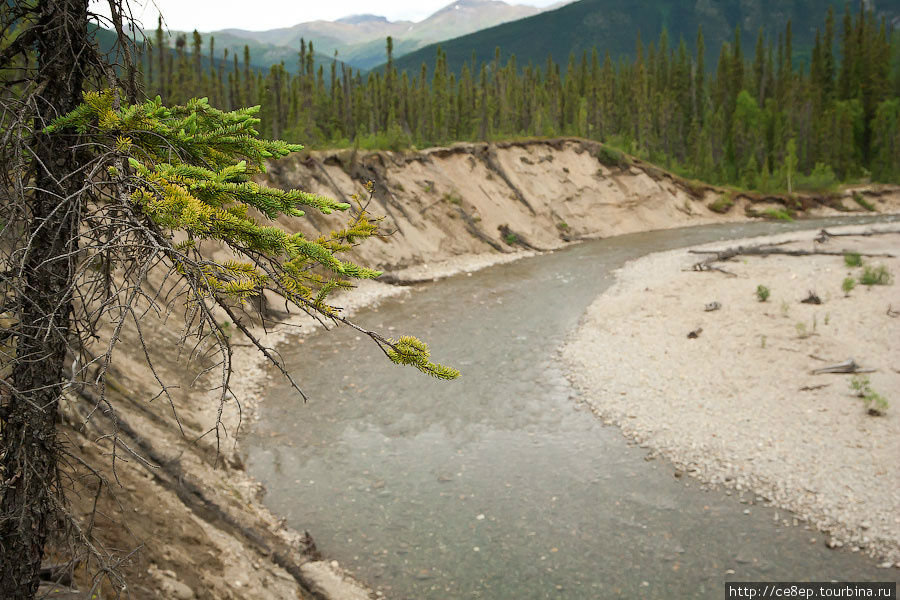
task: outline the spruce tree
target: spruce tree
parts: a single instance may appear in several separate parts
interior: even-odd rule
[[[138,66],[129,60],[133,46],[122,30],[123,17],[116,2],[110,5],[124,54],[123,80],[93,52],[86,0],[50,0],[16,5],[15,24],[0,16],[4,31],[14,26],[20,39],[2,48],[0,68],[15,67],[33,85],[23,86],[4,80],[0,89],[5,131],[0,146],[2,177],[0,215],[4,271],[0,275],[0,333],[15,346],[3,359],[10,381],[0,399],[0,596],[5,600],[29,600],[35,596],[47,537],[61,522],[88,550],[92,566],[104,558],[91,550],[91,527],[80,528],[76,516],[67,512],[58,460],[65,453],[56,432],[63,387],[95,386],[103,412],[115,415],[115,407],[105,393],[105,374],[123,328],[143,301],[166,314],[171,308],[165,295],[149,290],[148,272],[159,270],[188,310],[187,337],[219,353],[223,387],[218,390],[220,406],[230,401],[231,349],[221,313],[286,376],[302,396],[303,392],[276,358],[243,322],[243,306],[269,292],[309,314],[350,325],[373,340],[393,362],[414,367],[438,379],[456,378],[456,370],[431,361],[427,345],[410,335],[392,339],[350,323],[330,301],[330,293],[380,273],[342,258],[344,252],[377,232],[377,223],[362,208],[299,190],[278,190],[253,182],[253,176],[264,171],[266,162],[301,149],[301,145],[258,139],[258,106],[225,113],[202,98],[168,108],[159,97],[141,102],[133,82]],[[305,210],[330,213],[355,210],[342,228],[313,237],[288,232],[273,224],[279,216],[302,218]],[[183,36],[179,44],[179,83],[191,83]],[[102,563],[96,573],[120,591],[114,565]],[[225,246],[232,258],[216,261],[205,250],[212,244]],[[89,345],[102,343],[101,359],[91,358]],[[112,324],[111,335],[104,337],[103,323]],[[223,423],[212,424],[217,440]]]

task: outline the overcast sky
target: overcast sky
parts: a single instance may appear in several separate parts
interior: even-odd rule
[[[403,20],[420,21],[453,0],[390,0],[384,1],[362,0],[254,0],[248,1],[222,0],[131,0],[130,4],[134,15],[146,29],[155,29],[157,17],[160,10],[169,29],[189,31],[195,29],[202,31],[211,31],[228,28],[263,30],[285,27],[312,20],[334,20],[348,15],[367,13],[387,17],[390,21]],[[509,3],[542,6],[553,4],[556,0],[505,0]],[[107,4],[107,0],[91,0],[91,8],[99,11]]]

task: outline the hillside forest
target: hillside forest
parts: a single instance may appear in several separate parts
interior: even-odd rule
[[[868,178],[881,182],[900,182],[900,35],[871,11],[847,7],[841,16],[829,8],[817,30],[808,67],[795,64],[790,20],[775,40],[758,33],[753,56],[744,54],[740,28],[735,29],[731,43],[723,43],[715,67],[704,63],[706,51],[702,27],[691,42],[669,40],[665,29],[656,40],[645,43],[637,36],[634,56],[614,61],[599,49],[568,57],[564,67],[548,55],[544,64],[521,64],[498,48],[490,61],[475,56],[456,73],[451,72],[440,47],[432,73],[424,63],[418,72],[397,71],[390,37],[386,43],[387,65],[365,74],[333,59],[329,69],[317,63],[313,44],[300,41],[297,76],[281,62],[263,72],[252,67],[249,47],[240,58],[227,50],[217,57],[214,37],[205,49],[202,37],[195,31],[191,43],[181,34],[170,51],[162,26],[143,48],[143,76],[146,93],[172,105],[205,95],[213,105],[227,110],[261,104],[262,135],[312,146],[398,149],[448,144],[455,141],[482,141],[524,137],[577,136],[606,142],[608,161],[623,160],[615,147],[689,177],[768,193],[803,188],[822,192],[841,182]]]

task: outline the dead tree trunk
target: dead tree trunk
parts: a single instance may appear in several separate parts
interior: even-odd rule
[[[43,134],[41,130],[55,117],[69,112],[81,101],[84,57],[87,44],[87,0],[47,0],[39,4],[36,41],[37,79],[43,89],[38,97],[31,147],[34,189],[21,199],[25,212],[23,238],[15,263],[19,283],[15,302],[19,321],[11,391],[3,399],[0,447],[0,596],[9,600],[33,598],[37,591],[44,548],[60,499],[57,465],[58,447],[55,428],[69,334],[69,319],[72,309],[73,262],[79,220],[83,162],[69,136]]]

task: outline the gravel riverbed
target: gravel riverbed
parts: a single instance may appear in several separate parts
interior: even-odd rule
[[[723,486],[741,496],[744,502],[770,504],[792,511],[800,522],[806,522],[827,533],[816,542],[871,554],[884,568],[900,567],[900,295],[898,284],[866,286],[859,284],[847,296],[840,287],[846,276],[858,280],[865,267],[847,268],[842,256],[744,256],[718,265],[735,276],[716,271],[695,272],[691,266],[704,258],[685,249],[651,255],[630,263],[618,272],[617,284],[595,301],[562,351],[572,379],[593,411],[607,423],[619,425],[625,435],[674,463],[676,477],[686,472],[711,486]],[[862,258],[866,266],[884,265],[895,277],[900,274],[900,234],[836,237],[820,245],[811,231],[707,245],[706,249],[795,240],[779,248],[892,254],[896,257]],[[812,374],[812,370],[852,358],[868,372],[870,388],[885,397],[890,406],[883,416],[870,416],[850,387],[852,374]],[[841,233],[899,229],[894,225],[835,228]],[[759,284],[772,291],[766,302],[759,302],[755,292]],[[816,292],[822,304],[800,303],[812,291]],[[706,312],[706,304],[718,302],[722,308]],[[689,331],[701,330],[696,338],[688,338]]]

